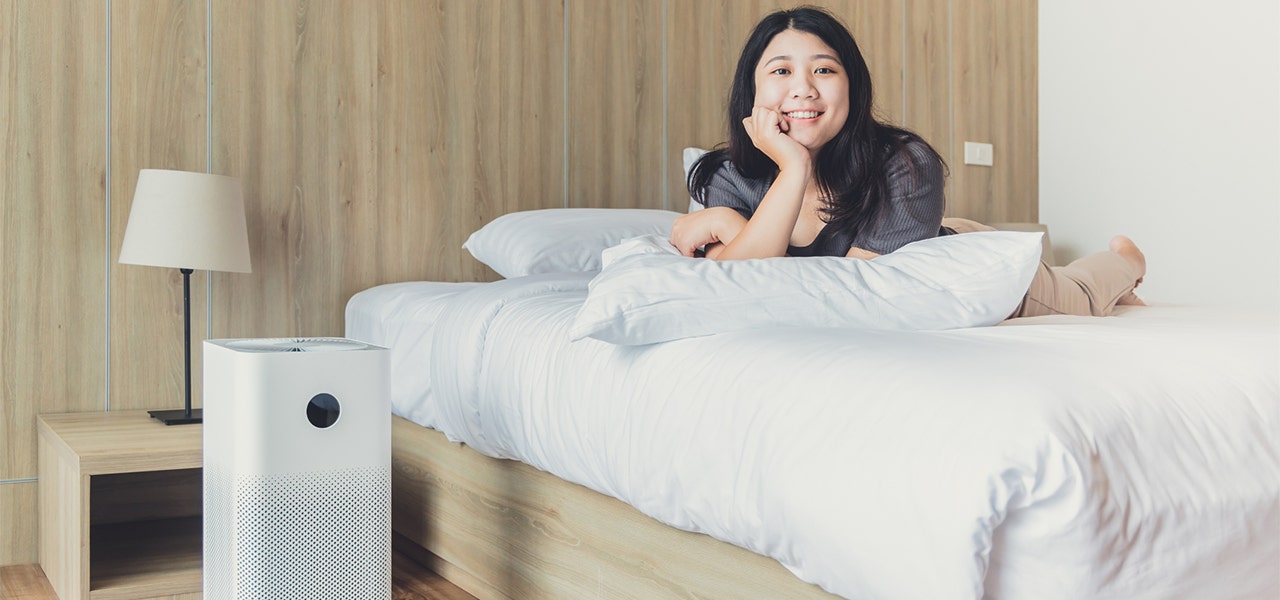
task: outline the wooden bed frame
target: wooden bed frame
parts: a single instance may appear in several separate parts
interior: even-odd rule
[[[447,439],[442,433],[393,416],[393,524],[397,545],[450,581],[482,600],[500,599],[673,598],[754,598],[829,599],[837,597],[798,579],[775,560],[701,534],[682,531],[660,523],[624,503],[516,461],[493,459]]]

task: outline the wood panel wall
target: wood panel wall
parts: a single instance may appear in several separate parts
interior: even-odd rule
[[[663,208],[663,98],[664,90],[663,48],[664,0],[635,0],[627,2],[569,2],[567,40],[568,85],[566,90],[568,154],[568,205],[572,207],[608,207]]]
[[[954,135],[950,143],[953,161],[949,208],[952,215],[990,221],[1038,222],[1038,99],[1037,60],[1038,36],[1036,2],[1002,2],[999,10],[993,9],[990,0],[952,0],[952,115]],[[969,167],[957,163],[963,156],[963,142],[967,141],[994,142],[994,167]]]
[[[278,337],[312,332],[316,335],[339,335],[344,292],[364,281],[375,246],[362,250],[362,239],[374,241],[377,235],[377,11],[359,2],[260,2],[256,0],[232,0],[213,3],[212,75],[213,172],[240,176],[245,194],[252,274],[214,273],[213,329],[215,337]]]
[[[108,242],[110,286],[110,408],[122,410],[180,408],[184,402],[182,277],[179,270],[117,263],[140,168],[205,171],[207,154],[206,99],[206,14],[203,0],[113,0],[110,21],[113,42],[110,49],[110,237]],[[193,403],[198,404],[202,385],[194,354],[206,333],[206,272],[198,271],[191,275],[191,294],[193,362],[192,381]]]
[[[104,9],[86,10],[75,0],[21,1],[0,1],[0,224],[0,411],[0,564],[35,562],[35,492],[36,460],[35,414],[42,411],[60,412],[101,408],[105,397],[105,264],[106,81]]]
[[[116,264],[139,168],[209,171],[241,178],[249,221],[253,274],[196,273],[192,279],[194,393],[199,404],[200,342],[209,328],[215,337],[342,335],[344,304],[353,293],[373,285],[402,280],[491,280],[497,276],[459,248],[470,233],[496,216],[518,210],[560,207],[686,207],[680,150],[724,141],[724,106],[735,61],[750,29],[766,11],[793,4],[767,0],[376,0],[0,0],[0,271],[0,305],[0,565],[35,561],[35,415],[39,413],[172,407],[181,403],[181,280],[176,270]],[[950,161],[950,214],[994,221],[1036,220],[1036,3],[989,0],[832,0],[823,3],[849,24],[872,69],[879,115],[917,130]],[[964,140],[995,143],[995,167],[968,167],[957,163]]]

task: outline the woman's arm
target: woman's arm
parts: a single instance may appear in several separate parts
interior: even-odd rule
[[[727,244],[734,242],[750,223],[754,223],[756,240],[772,238],[780,239],[780,246],[752,252],[748,245],[735,245],[739,254],[748,252],[748,256],[730,256],[725,258],[749,258],[784,255],[789,241],[791,230],[768,232],[769,225],[791,222],[790,228],[794,230],[794,217],[777,208],[786,208],[786,184],[779,186],[776,179],[752,212],[749,202],[738,202],[729,189],[720,188],[734,206],[716,205],[678,217],[673,224],[669,242],[685,256],[694,256],[697,249],[706,245],[706,257],[715,259],[721,258]],[[780,217],[768,216],[771,212],[784,212]],[[775,208],[770,211],[764,210],[767,205]],[[719,201],[724,201],[726,196],[722,194]],[[797,193],[802,200],[803,190]]]
[[[812,167],[810,153],[805,147],[786,134],[787,125],[778,111],[756,105],[751,116],[743,121],[745,130],[755,146],[778,165],[779,173],[758,207],[741,231],[710,257],[718,259],[740,259],[784,256],[799,216],[805,193],[812,178]]]
[[[714,254],[718,255],[724,244],[734,239],[747,223],[747,219],[735,209],[723,206],[714,206],[678,217],[673,224],[670,241],[683,255],[693,257],[698,247],[707,246],[707,256],[712,257],[712,247],[716,249]]]
[[[742,259],[784,256],[797,221],[810,176],[806,165],[804,169],[781,171],[767,192],[759,207],[737,235],[732,238],[714,258],[719,259]]]

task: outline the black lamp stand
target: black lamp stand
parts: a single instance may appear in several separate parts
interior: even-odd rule
[[[148,411],[149,415],[167,425],[202,423],[202,409],[191,409],[191,354],[190,331],[190,276],[194,269],[180,268],[183,278],[184,330],[185,366],[185,408],[181,410],[156,410]]]

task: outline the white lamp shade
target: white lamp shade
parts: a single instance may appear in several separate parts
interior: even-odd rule
[[[251,267],[243,198],[239,180],[232,177],[192,172],[150,169],[144,169],[140,172],[119,259],[119,263],[218,271],[251,272]]]

